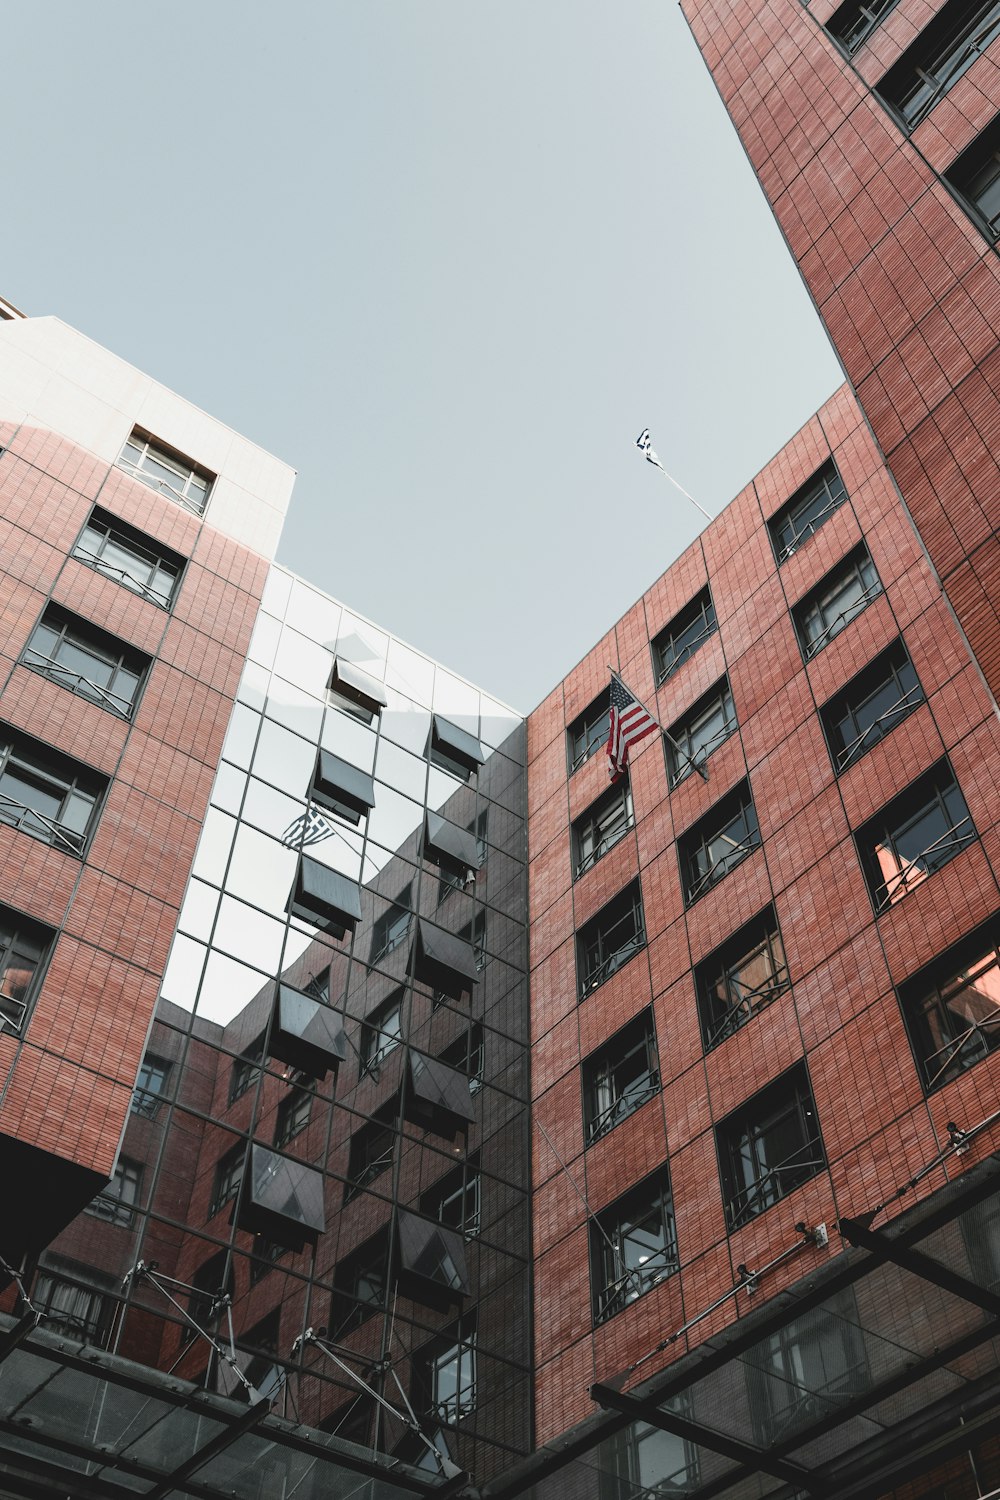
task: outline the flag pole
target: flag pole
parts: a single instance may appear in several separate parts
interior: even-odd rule
[[[711,515],[665,468],[652,447],[650,432],[648,427],[643,429],[635,444],[643,454],[647,461],[657,467],[665,476],[699,511],[709,521],[715,519]]]
[[[612,677],[616,679],[647,714],[682,759],[707,782],[709,778],[707,770],[704,765],[698,763],[688,754],[683,749],[665,729],[647,707],[634,693],[609,663],[608,669]]]
[[[697,501],[665,469],[660,463],[655,464],[665,476],[700,512],[709,522],[715,518]]]

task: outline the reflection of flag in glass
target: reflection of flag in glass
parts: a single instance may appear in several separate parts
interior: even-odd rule
[[[613,782],[618,781],[626,772],[630,747],[655,731],[660,727],[643,705],[638,702],[619,678],[612,673],[610,693],[609,737],[606,749],[609,759],[609,773]]]
[[[281,837],[281,842],[291,848],[301,848],[321,841],[335,834],[335,827],[320,813],[311,807],[292,821]]]

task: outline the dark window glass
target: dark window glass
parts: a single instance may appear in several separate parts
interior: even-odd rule
[[[1000,0],[971,5],[965,0],[948,0],[876,86],[876,92],[900,119],[906,129],[912,130],[965,73],[1000,33]]]
[[[264,1052],[264,1033],[262,1032],[244,1050],[242,1054],[233,1061],[230,1081],[229,1104],[233,1103],[253,1087],[261,1075]]]
[[[108,785],[107,779],[34,740],[0,726],[0,820],[71,854],[82,855],[96,822],[100,805]]]
[[[148,1052],[144,1057],[140,1068],[131,1104],[131,1112],[150,1119],[155,1118],[162,1098],[166,1091],[167,1081],[171,1066],[170,1062]]]
[[[34,630],[21,658],[25,665],[94,703],[127,719],[131,718],[137,696],[148,671],[150,659],[92,624],[50,604]]]
[[[963,797],[947,761],[941,761],[903,791],[854,834],[862,867],[877,913],[887,909],[962,851],[978,837]]]
[[[312,998],[328,1003],[330,998],[330,970],[326,969],[309,979],[304,988],[304,993]]]
[[[53,1333],[59,1333],[99,1346],[103,1345],[109,1331],[114,1307],[114,1300],[105,1293],[68,1275],[60,1275],[46,1268],[38,1272],[31,1294],[32,1303],[42,1315],[42,1327]]]
[[[376,1117],[363,1125],[350,1137],[348,1168],[348,1179],[345,1185],[344,1202],[348,1202],[392,1165],[396,1136],[392,1120],[385,1117]]]
[[[255,1239],[252,1250],[250,1265],[250,1284],[255,1285],[266,1276],[280,1258],[288,1252],[288,1247],[258,1235]]]
[[[690,904],[720,881],[738,864],[760,846],[761,840],[755,811],[748,783],[743,781],[677,840],[685,901]]]
[[[600,1445],[600,1500],[683,1500],[694,1493],[700,1479],[698,1449],[683,1438],[642,1422],[632,1422]],[[685,1401],[675,1398],[668,1403],[668,1408],[685,1417],[691,1416]]]
[[[764,1448],[782,1442],[861,1395],[869,1388],[870,1377],[854,1292],[850,1288],[819,1307],[811,1309],[754,1345],[745,1357],[753,1423],[757,1442]]]
[[[820,709],[820,716],[836,773],[842,773],[896,727],[903,719],[925,700],[914,668],[902,642],[898,640],[870,663]]]
[[[412,898],[412,884],[408,884],[400,894],[396,902],[376,919],[372,928],[372,941],[369,963],[374,964],[396,948],[406,940],[410,929]]]
[[[583,1064],[584,1108],[587,1145],[598,1140],[656,1094],[661,1089],[652,1014],[646,1010],[595,1051]]]
[[[900,987],[899,999],[926,1090],[938,1088],[977,1063],[1000,1045],[1000,917],[996,917],[956,944]]]
[[[809,1082],[803,1065],[797,1065],[741,1107],[716,1129],[728,1226],[732,1231],[782,1199],[825,1167],[825,1158]]]
[[[678,1257],[669,1184],[665,1172],[659,1172],[627,1193],[591,1220],[590,1231],[591,1281],[594,1322],[599,1323],[614,1315],[678,1269]]]
[[[705,1048],[710,1051],[791,987],[774,909],[769,907],[696,967],[695,980]]]
[[[607,743],[609,731],[609,690],[605,690],[589,707],[569,725],[567,730],[570,767],[572,773]]]
[[[639,881],[634,881],[629,887],[610,902],[578,932],[577,939],[578,992],[581,999],[604,982],[645,945],[645,931]]]
[[[420,1211],[423,1215],[459,1232],[469,1239],[479,1234],[481,1219],[481,1191],[478,1153],[474,1153],[423,1194],[420,1200]]]
[[[0,1030],[19,1031],[23,1025],[36,990],[41,970],[54,938],[52,931],[6,907],[0,907]]]
[[[473,946],[476,970],[481,972],[485,967],[488,960],[486,942],[486,912],[484,908],[480,908],[473,919],[460,928],[456,935],[461,940]]]
[[[665,738],[670,786],[675,787],[700,765],[735,732],[738,726],[728,678],[724,677],[694,704],[692,708],[671,726]]]
[[[944,178],[965,201],[990,239],[995,241],[1000,235],[1000,117],[997,117],[966,149],[944,173]]]
[[[86,1208],[87,1213],[124,1227],[130,1227],[133,1221],[134,1210],[139,1201],[142,1176],[142,1164],[126,1158],[120,1158],[111,1181]]]
[[[826,30],[850,54],[855,53],[896,5],[899,0],[845,0],[826,24]]]
[[[776,558],[779,564],[795,553],[801,546],[848,497],[839,474],[832,460],[822,466],[767,523]]]
[[[414,1357],[416,1407],[442,1424],[454,1425],[475,1410],[477,1399],[476,1331],[469,1320],[450,1330],[426,1350]]]
[[[488,853],[489,808],[484,808],[478,813],[474,823],[469,825],[469,832],[474,831],[477,844],[477,855],[480,867],[485,863]]]
[[[574,878],[579,878],[624,836],[635,825],[629,781],[625,778],[605,792],[573,825]]]
[[[294,1086],[290,1093],[280,1101],[277,1108],[274,1141],[276,1147],[282,1147],[306,1129],[310,1118],[313,1095],[309,1090]]]
[[[482,1025],[474,1023],[471,1028],[442,1050],[439,1055],[442,1062],[458,1071],[465,1073],[469,1079],[470,1093],[475,1094],[481,1089],[483,1083],[484,1063],[484,1037]]]
[[[226,1203],[236,1196],[242,1179],[246,1154],[246,1143],[241,1141],[223,1156],[217,1164],[214,1177],[212,1198],[209,1209],[209,1219],[215,1216]]]
[[[652,641],[654,673],[658,683],[674,674],[717,629],[717,619],[709,588],[706,586]]]
[[[197,466],[190,460],[155,440],[137,427],[127,441],[117,462],[119,467],[148,486],[198,515],[204,512],[215,476]]]
[[[863,544],[851,553],[793,608],[793,619],[803,653],[807,660],[814,656],[835,637],[869,604],[883,591],[873,561]]]
[[[183,567],[183,559],[105,511],[95,507],[73,552],[73,556],[164,609],[171,608]]]
[[[388,1276],[388,1234],[384,1229],[338,1263],[333,1279],[334,1290],[331,1305],[331,1335],[335,1340],[361,1325],[377,1312],[385,1308]]]
[[[371,1014],[362,1025],[360,1054],[362,1070],[377,1073],[381,1062],[399,1046],[402,1040],[401,1025],[402,1004],[404,992],[399,990]]]

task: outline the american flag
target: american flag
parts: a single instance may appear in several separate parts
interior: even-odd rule
[[[298,849],[321,841],[334,835],[336,831],[334,826],[320,813],[311,807],[292,821],[281,837],[281,842],[289,848]]]
[[[660,727],[648,712],[633,696],[621,680],[612,673],[610,692],[610,728],[607,750],[609,761],[609,773],[613,782],[618,781],[626,772],[631,746],[645,738]]]
[[[647,426],[642,431],[636,441],[636,445],[643,453],[647,461],[662,469],[662,465],[656,453],[652,448],[650,431]]]

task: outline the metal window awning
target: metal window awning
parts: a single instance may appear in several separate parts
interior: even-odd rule
[[[269,1043],[270,1056],[315,1079],[322,1080],[332,1068],[336,1077],[340,1062],[346,1061],[347,1050],[346,1036],[340,1014],[328,1005],[280,981],[275,987],[275,1005]]]
[[[446,763],[455,763],[467,775],[476,772],[485,759],[481,744],[475,736],[438,714],[433,714],[429,749],[433,758],[435,754],[441,756]]]
[[[329,686],[329,690],[371,720],[387,706],[388,700],[385,686],[353,663],[339,656],[334,659]]]
[[[427,856],[452,869],[462,872],[468,869],[475,870],[479,863],[476,838],[473,833],[460,828],[432,811],[427,810],[424,833],[424,849]]]
[[[410,971],[416,980],[457,1000],[465,993],[470,993],[478,980],[475,951],[472,944],[422,919],[417,920],[415,937],[410,956]]]
[[[312,800],[355,824],[375,806],[374,778],[327,750],[320,747],[310,791]]]
[[[294,884],[287,903],[287,910],[293,915],[339,939],[344,937],[348,929],[353,931],[362,914],[359,886],[347,877],[314,859],[302,855]]]

